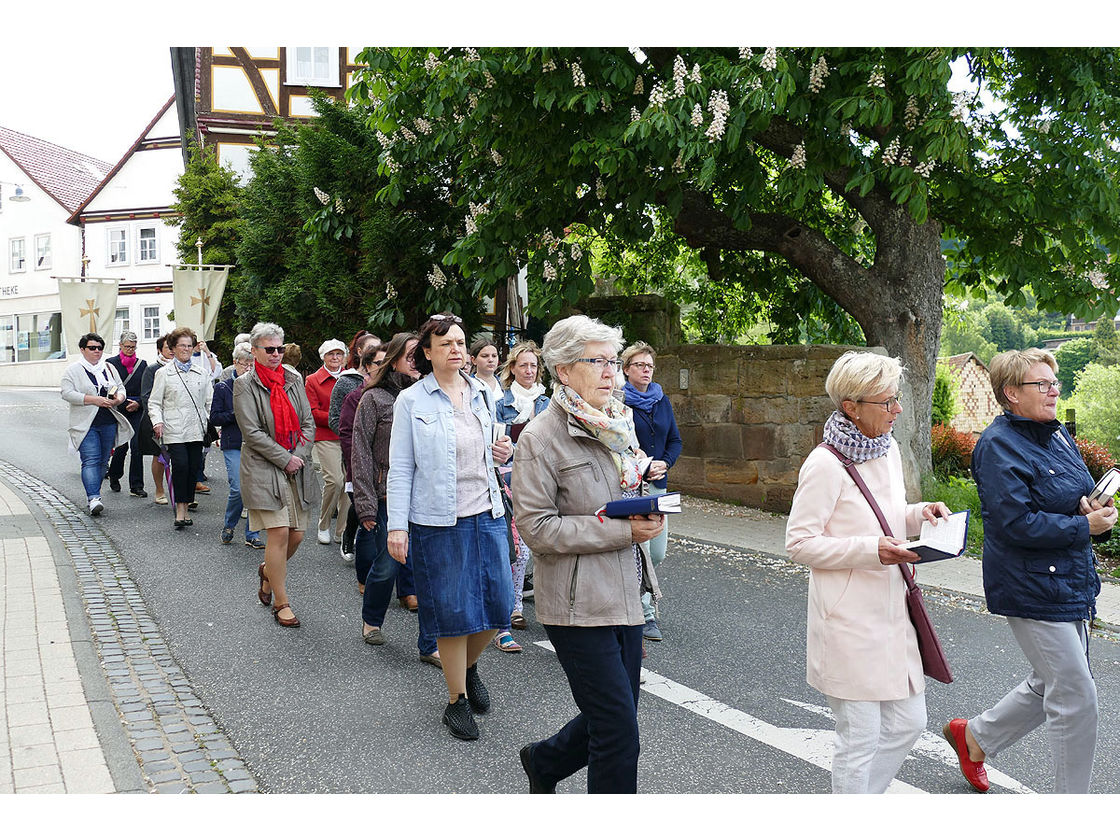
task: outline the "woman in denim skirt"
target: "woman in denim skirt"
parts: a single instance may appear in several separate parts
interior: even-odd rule
[[[512,444],[506,435],[495,440],[494,423],[480,384],[465,374],[466,340],[461,319],[446,312],[430,317],[421,328],[414,354],[415,364],[423,379],[399,394],[394,406],[387,485],[388,551],[402,565],[411,555],[422,635],[435,636],[450,699],[441,719],[455,738],[476,740],[479,733],[473,714],[488,711],[491,699],[477,672],[477,660],[496,632],[508,623],[513,598],[503,506],[494,466],[511,458]]]

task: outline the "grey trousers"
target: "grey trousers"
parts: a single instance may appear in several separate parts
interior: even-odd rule
[[[1008,617],[1010,628],[1033,669],[1030,676],[1007,694],[993,707],[967,722],[968,726],[986,756],[994,757],[1045,722],[1050,741],[1056,793],[1088,793],[1098,727],[1097,693],[1088,659],[1088,629],[1086,621],[1054,622]]]

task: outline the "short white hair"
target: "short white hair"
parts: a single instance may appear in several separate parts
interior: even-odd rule
[[[234,348],[232,354],[233,361],[238,361],[252,358],[251,345],[248,341],[237,343]]]
[[[235,336],[234,343],[235,346],[244,343],[250,342],[250,333],[240,333]]]
[[[284,342],[284,331],[279,325],[269,322],[258,322],[253,327],[250,333],[250,343],[254,346],[258,346],[261,339],[267,337],[276,337],[282,345]]]
[[[133,331],[129,330],[125,330],[121,332],[118,343],[129,341],[134,342],[138,342],[137,334]]]
[[[898,388],[905,369],[898,359],[866,351],[847,351],[833,364],[825,383],[826,392],[836,407],[842,410],[842,402],[846,400],[856,401],[889,390]]]
[[[603,342],[613,344],[616,353],[620,351],[624,344],[621,328],[608,326],[597,320],[584,315],[574,315],[556,322],[545,336],[541,352],[543,361],[555,383],[559,383],[556,367],[560,365],[571,365],[584,355],[586,343]]]

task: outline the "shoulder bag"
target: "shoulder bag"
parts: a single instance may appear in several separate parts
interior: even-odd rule
[[[910,618],[916,632],[919,650],[925,675],[940,682],[948,684],[954,680],[949,664],[926,609],[921,591],[917,585],[906,563],[898,564],[907,587],[906,601]],[[870,505],[886,536],[894,536],[881,510],[852,461],[828,443],[821,443],[822,447],[832,452],[840,461]]]

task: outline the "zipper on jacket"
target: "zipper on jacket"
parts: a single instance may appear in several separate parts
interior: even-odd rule
[[[582,467],[591,466],[593,467],[593,463],[589,460],[578,464],[570,465],[559,470],[560,473],[568,472]]]
[[[574,619],[574,606],[576,589],[578,574],[580,556],[577,554],[571,578],[569,598],[569,613],[570,621]]]

